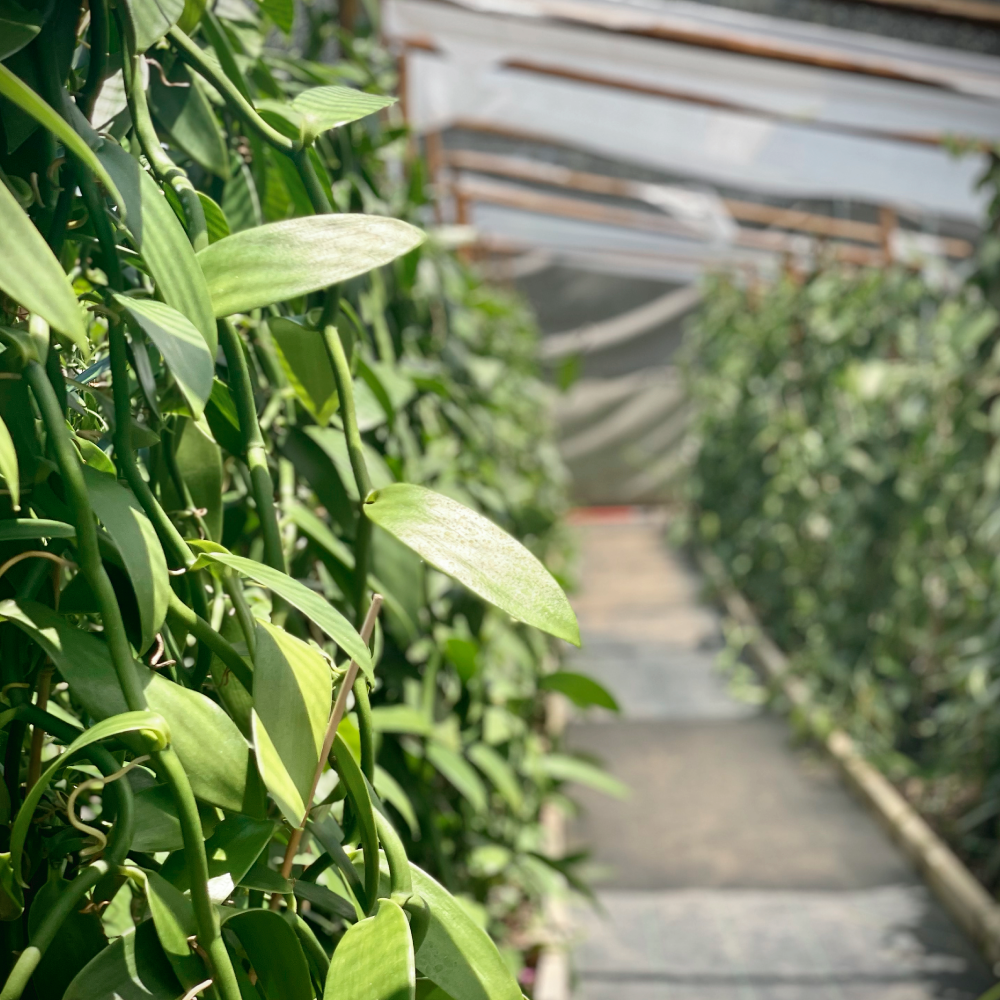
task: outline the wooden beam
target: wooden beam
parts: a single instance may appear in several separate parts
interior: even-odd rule
[[[516,157],[465,150],[448,150],[443,159],[453,169],[475,171],[596,194],[647,202],[643,189],[648,186],[643,182],[575,170],[557,165]],[[881,225],[853,220],[837,219],[825,215],[742,200],[723,198],[722,202],[733,218],[778,228],[869,244],[882,248],[885,234]],[[939,238],[944,253],[950,257],[963,258],[971,255],[974,247],[963,239]],[[683,234],[690,234],[690,227],[683,227]]]
[[[966,20],[992,24],[1000,24],[1000,4],[978,0],[863,0],[864,3],[897,8],[961,20]]]
[[[460,222],[468,220],[467,209],[468,202],[480,202],[588,222],[697,240],[700,234],[693,232],[691,227],[675,221],[664,215],[607,205],[587,200],[556,195],[484,179],[462,178],[453,186],[461,208]],[[738,246],[780,254],[797,255],[799,248],[788,233],[744,229],[739,230],[733,242]],[[835,258],[859,264],[877,266],[885,263],[882,251],[835,241],[826,247]]]
[[[915,133],[891,132],[814,119],[805,119],[800,116],[769,111],[751,105],[714,98],[685,91],[645,84],[619,78],[518,59],[505,62],[503,68],[515,70],[661,98],[673,101],[726,110],[800,128],[928,146],[941,146],[947,137],[933,133]]]

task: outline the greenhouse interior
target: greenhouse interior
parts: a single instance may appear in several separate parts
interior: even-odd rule
[[[0,1000],[1000,1000],[1000,0],[0,0]]]

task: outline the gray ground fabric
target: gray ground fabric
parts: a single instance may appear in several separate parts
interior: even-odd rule
[[[830,764],[809,747],[795,746],[786,721],[732,699],[714,664],[721,641],[719,620],[700,598],[699,579],[663,543],[663,520],[634,511],[591,516],[578,526],[582,555],[581,588],[574,601],[586,642],[572,664],[606,683],[624,708],[620,718],[603,713],[572,723],[567,736],[573,748],[602,757],[611,772],[634,789],[624,804],[582,789],[575,793],[584,809],[571,828],[571,844],[589,843],[595,865],[606,874],[597,891],[603,913],[581,908],[575,915],[578,938],[573,960],[576,1000],[974,1000],[995,982],[987,966],[869,815],[845,790]]]

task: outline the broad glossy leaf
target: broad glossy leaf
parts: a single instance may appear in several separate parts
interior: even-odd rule
[[[83,471],[89,497],[94,510],[117,546],[137,599],[142,627],[140,654],[150,647],[165,618],[170,594],[170,586],[166,561],[158,538],[147,516],[131,493],[112,476],[84,466]]]
[[[76,907],[60,925],[57,945],[48,949],[32,975],[32,981],[36,994],[41,997],[62,997],[66,989],[78,972],[107,945],[100,917],[96,912],[83,912]],[[51,870],[49,879],[36,894],[31,906],[28,921],[29,940],[33,937],[44,918],[58,901],[70,882],[60,877],[52,877]]]
[[[12,0],[1,0],[0,5],[0,59],[5,59],[26,46],[36,37],[41,29],[43,18],[40,12],[26,10]]]
[[[475,743],[467,749],[468,758],[486,775],[503,798],[516,814],[520,814],[523,807],[523,795],[517,776],[508,761],[493,748],[484,743]]]
[[[89,353],[89,344],[82,313],[71,285],[62,267],[31,220],[5,185],[0,182],[0,230],[5,235],[0,249],[0,289],[30,312],[39,314],[54,329],[66,335],[85,353]]]
[[[212,835],[205,843],[205,849],[213,898],[220,902],[229,896],[234,886],[241,881],[261,855],[274,833],[276,823],[270,820],[252,818],[245,815],[235,814],[229,816],[218,825]],[[160,874],[182,892],[187,890],[190,886],[184,851],[174,852],[165,862]]]
[[[415,968],[412,942],[407,918],[400,906],[388,899],[381,899],[375,915],[360,921],[349,928],[339,943],[331,961],[322,1000],[415,1000]]]
[[[283,122],[273,121],[274,126],[309,146],[321,133],[367,116],[395,103],[397,98],[374,95],[343,86],[322,86],[303,91],[289,103],[272,100],[258,102],[258,110],[270,121],[272,115],[281,118]]]
[[[75,977],[64,994],[63,1000],[175,1000],[183,995],[183,991],[157,938],[153,920],[147,920],[134,930],[125,933],[91,960]]]
[[[631,793],[629,787],[592,763],[569,755],[553,753],[547,753],[539,758],[537,766],[541,772],[552,779],[582,784],[616,798],[627,799]]]
[[[248,889],[254,889],[269,893],[279,893],[285,895],[292,893],[295,884],[294,880],[284,878],[266,863],[266,858],[263,854],[254,863],[244,877],[240,880],[240,885]]]
[[[426,757],[433,765],[466,799],[477,813],[485,813],[488,808],[488,799],[486,790],[478,774],[461,755],[439,743],[431,741],[426,748]]]
[[[618,704],[612,695],[599,683],[586,675],[567,671],[559,671],[541,678],[538,684],[540,689],[561,692],[578,706],[583,708],[597,706],[616,712],[620,711]]]
[[[293,929],[279,913],[266,909],[254,909],[229,913],[224,916],[225,929],[235,934],[244,950],[256,974],[258,987],[269,1000],[313,1000],[314,996],[307,961]]]
[[[354,904],[343,896],[322,885],[300,879],[294,882],[294,893],[297,898],[308,900],[310,904],[349,922],[354,922],[360,917]]]
[[[128,207],[127,225],[134,243],[155,281],[158,292],[166,303],[188,318],[201,334],[213,359],[217,351],[217,333],[209,295],[198,263],[185,230],[156,183],[134,158],[109,138],[102,142],[98,155],[120,187]]]
[[[309,793],[320,758],[332,701],[332,679],[329,663],[316,649],[274,625],[258,621],[255,660],[253,730],[258,766],[268,790],[289,822],[298,828],[310,806]]]
[[[0,853],[0,921],[9,922],[18,920],[23,912],[24,908],[23,890],[18,880],[15,876],[10,852]]]
[[[184,0],[125,0],[134,27],[136,52],[143,53],[167,33],[172,26],[177,23],[184,10]]]
[[[171,734],[166,721],[158,713],[148,711],[126,712],[105,719],[86,730],[67,747],[65,752],[45,770],[27,794],[11,829],[11,863],[16,877],[20,878],[22,854],[25,840],[33,818],[34,811],[52,780],[72,754],[104,739],[130,733],[140,733],[148,740],[152,740],[162,748],[170,742]],[[3,602],[0,606],[0,614],[5,614],[4,607],[14,602]]]
[[[282,301],[321,289],[381,266],[408,252],[423,241],[425,235],[413,226],[398,220],[376,216],[343,214],[314,216],[273,223],[235,234],[209,246],[198,253],[216,316],[225,316]]]
[[[42,538],[75,538],[75,528],[70,524],[64,522],[39,518],[20,518],[0,521],[0,542],[28,540]]]
[[[349,497],[353,500],[359,499],[344,432],[337,428],[309,426],[305,428],[306,434],[321,447],[334,464]],[[372,481],[376,488],[394,483],[394,478],[383,457],[373,448],[366,443],[362,442],[366,464]]]
[[[261,9],[274,23],[277,27],[287,35],[290,34],[293,25],[295,9],[294,0],[260,0]]]
[[[20,509],[20,478],[17,457],[14,442],[4,421],[0,417],[0,477],[4,482],[10,494],[12,506],[15,511]]]
[[[221,206],[229,226],[233,232],[243,231],[261,225],[263,219],[259,196],[253,174],[248,165],[238,156],[233,154],[230,170],[230,176],[225,185],[223,192]]]
[[[376,732],[391,733],[407,733],[425,736],[431,735],[434,729],[432,721],[422,712],[411,706],[403,704],[377,706],[372,711],[372,725]]]
[[[283,369],[298,398],[318,424],[325,425],[338,407],[338,400],[333,372],[321,333],[284,318],[273,318],[268,321],[268,328],[278,350]]]
[[[430,876],[411,863],[412,888],[427,902],[430,912],[430,928],[416,955],[416,967],[449,995],[464,1000],[522,1000],[520,987],[491,939],[454,897]]]
[[[206,562],[215,562],[228,567],[266,587],[296,608],[335,641],[346,654],[352,657],[370,677],[372,668],[371,656],[367,646],[347,619],[319,595],[285,573],[253,560],[226,552],[205,552],[200,558]]]
[[[209,243],[214,243],[230,235],[231,231],[228,221],[221,207],[207,195],[199,191],[198,195],[205,215]]]
[[[0,64],[0,95],[6,98],[49,131],[90,170],[99,178],[115,201],[124,218],[127,211],[125,202],[115,180],[84,140],[62,117],[22,80],[9,70],[7,66]],[[63,329],[57,323],[50,321],[50,325],[72,337],[72,329]],[[5,234],[9,240],[12,235],[5,225]],[[20,249],[22,239],[19,235],[17,244]],[[10,197],[5,185],[1,185]],[[10,247],[15,243],[4,243]],[[38,309],[40,315],[46,315]]]
[[[134,795],[135,831],[131,848],[136,851],[149,853],[180,850],[183,846],[182,832],[172,792],[168,785],[153,785],[139,791]],[[203,834],[208,835],[217,824],[217,815],[208,807],[202,806],[199,810],[202,820]]]
[[[580,640],[576,618],[563,591],[538,559],[519,542],[487,519],[456,501],[418,485],[398,483],[373,491],[365,501],[364,512],[371,520],[396,537],[437,569],[453,577],[481,597],[517,619],[579,646]]]
[[[116,301],[125,308],[134,321],[158,349],[176,381],[195,418],[200,417],[212,390],[214,371],[214,360],[202,335],[186,317],[167,304],[151,299],[141,299],[115,294]]]
[[[155,872],[145,871],[146,895],[158,939],[169,962],[182,987],[189,989],[208,978],[205,963],[191,948],[187,940],[198,932],[192,902],[174,886]]]
[[[407,824],[413,837],[419,837],[420,827],[416,814],[408,796],[403,788],[390,773],[376,763],[374,787],[377,794],[384,802],[393,806],[400,814]]]
[[[137,666],[149,707],[168,721],[171,742],[188,774],[196,796],[204,801],[228,810],[241,810],[248,792],[247,770],[253,766],[246,742],[233,722],[220,706],[200,693],[173,683],[142,666]],[[94,635],[77,628],[49,608],[34,602],[0,601],[0,615],[12,621],[43,647],[87,712],[97,719],[125,712],[126,706],[106,645]]]
[[[161,80],[158,73],[151,73],[149,95],[150,106],[157,119],[184,151],[209,172],[224,178],[229,177],[229,159],[223,138],[224,134],[218,124],[199,77],[189,72],[184,64],[179,61],[170,69],[170,87]]]
[[[177,467],[190,492],[194,506],[205,510],[204,520],[212,540],[219,540],[222,534],[223,514],[222,490],[223,486],[223,463],[219,445],[204,433],[199,423],[187,419],[181,431],[175,454]],[[185,505],[176,492],[164,464],[161,464],[160,482],[166,508],[174,510],[183,509]]]

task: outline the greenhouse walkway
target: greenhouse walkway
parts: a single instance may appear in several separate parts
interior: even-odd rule
[[[591,845],[593,861],[605,872],[598,893],[605,914],[580,911],[574,965],[576,1000],[972,1000],[994,983],[988,969],[862,806],[849,796],[826,759],[792,744],[787,721],[733,699],[714,667],[722,636],[717,614],[701,600],[699,579],[663,544],[663,519],[632,509],[585,513],[577,520],[582,553],[581,589],[574,600],[585,640],[573,664],[602,681],[617,696],[623,715],[573,723],[567,734],[572,747],[601,756],[612,773],[634,789],[624,804],[581,789],[582,814],[571,830],[572,841]]]

